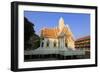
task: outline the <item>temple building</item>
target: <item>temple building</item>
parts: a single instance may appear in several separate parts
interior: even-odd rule
[[[40,44],[41,46],[39,47],[48,48],[71,48],[73,50],[75,48],[73,35],[68,25],[66,24],[65,26],[64,19],[61,17],[59,20],[58,26],[54,28],[43,28],[41,31],[41,39],[42,39]]]

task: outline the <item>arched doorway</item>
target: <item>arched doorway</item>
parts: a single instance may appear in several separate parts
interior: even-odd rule
[[[65,43],[65,47],[68,47],[68,45],[69,44]]]
[[[42,42],[41,45],[41,47],[44,47],[44,42]]]
[[[47,40],[47,44],[46,47],[49,47],[49,40]]]
[[[54,43],[54,47],[57,47],[57,44],[55,40]]]

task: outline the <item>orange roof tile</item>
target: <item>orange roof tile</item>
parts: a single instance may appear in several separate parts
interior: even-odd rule
[[[58,36],[59,29],[57,28],[44,28],[43,30],[42,28],[41,35],[42,37],[49,38],[57,38]]]

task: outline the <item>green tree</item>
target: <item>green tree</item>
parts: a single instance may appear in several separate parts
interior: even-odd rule
[[[27,18],[24,17],[24,48],[25,50],[33,48],[34,49],[38,48],[40,45],[39,46],[40,42],[40,37],[39,36],[35,34],[34,25],[34,24],[30,22]]]

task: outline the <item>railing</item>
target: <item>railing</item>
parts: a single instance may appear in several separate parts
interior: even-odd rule
[[[53,54],[59,54],[65,56],[78,55],[85,55],[85,50],[73,50],[66,48],[55,48],[57,49],[53,48],[54,49],[48,48],[39,48],[34,50],[29,50],[25,51],[27,50],[24,51],[24,55],[40,55]]]

